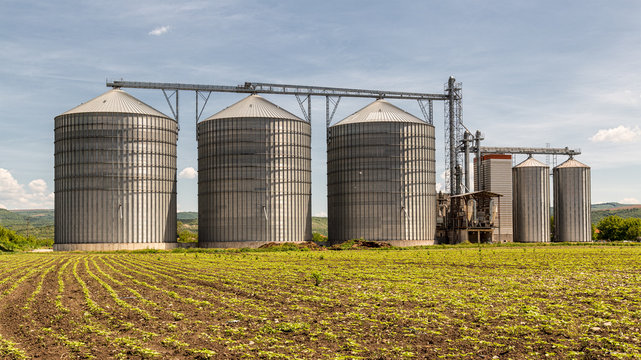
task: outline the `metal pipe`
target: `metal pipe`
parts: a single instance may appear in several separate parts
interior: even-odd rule
[[[455,79],[452,75],[448,82],[448,96],[449,118],[449,149],[450,189],[450,193],[454,195],[458,195],[458,190],[456,184],[456,178],[454,174],[456,170],[457,157],[456,150],[457,145],[456,140],[456,132],[455,99],[455,93],[454,89]]]
[[[470,153],[469,151],[469,147],[470,137],[471,135],[467,130],[464,134],[463,147],[464,145],[464,156],[465,184],[465,191],[467,192],[471,192],[470,185],[470,178],[469,157]]]
[[[480,146],[482,138],[481,137],[481,133],[478,129],[475,134],[475,146],[477,154],[477,171],[476,175],[477,179],[476,183],[478,184],[478,189],[475,189],[475,191],[479,191],[482,190],[481,187],[481,178],[482,180],[481,173],[482,160],[481,157],[481,146]]]
[[[455,176],[455,183],[457,188],[456,189],[456,194],[460,194],[461,193],[460,188],[461,183],[462,185],[462,178],[461,180],[462,174],[462,169],[460,165],[458,164],[456,165]]]

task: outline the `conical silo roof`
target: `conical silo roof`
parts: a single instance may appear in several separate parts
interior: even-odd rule
[[[590,167],[578,161],[571,157],[569,159],[556,167],[555,169],[566,168],[588,168]]]
[[[519,164],[515,166],[515,168],[534,167],[548,167],[547,165],[535,159],[531,156],[526,159],[526,160]]]
[[[262,97],[258,95],[250,95],[204,120],[207,121],[219,119],[240,118],[265,118],[288,119],[302,121],[302,119],[283,109]]]
[[[353,114],[331,126],[355,123],[376,122],[401,122],[420,123],[425,124],[425,121],[422,120],[409,113],[382,99],[379,99],[359,110]]]
[[[113,89],[72,109],[60,115],[84,113],[122,113],[131,114],[150,115],[169,118],[169,117],[122,90],[118,89]]]

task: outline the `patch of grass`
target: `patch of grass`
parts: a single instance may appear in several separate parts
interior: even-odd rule
[[[320,286],[321,282],[322,284],[323,279],[322,275],[318,272],[312,272],[311,275],[312,278],[315,286]]]

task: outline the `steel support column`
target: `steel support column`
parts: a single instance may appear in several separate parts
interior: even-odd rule
[[[467,130],[464,134],[463,144],[464,152],[464,161],[465,183],[465,192],[471,192],[470,183],[470,174],[469,159],[470,151],[469,153],[470,146],[469,142],[471,141],[470,138],[471,135]]]
[[[456,171],[457,159],[456,146],[457,148],[456,130],[457,128],[455,110],[455,92],[454,90],[455,78],[451,76],[448,81],[448,86],[447,90],[448,96],[448,100],[447,104],[448,110],[448,130],[449,128],[448,141],[449,149],[446,150],[449,152],[449,187],[451,195],[455,195],[459,194],[456,183],[456,177],[453,173]]]

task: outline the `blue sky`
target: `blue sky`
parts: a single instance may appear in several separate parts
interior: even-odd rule
[[[576,158],[592,167],[592,203],[611,201],[639,203],[641,196],[641,1],[276,1],[113,1],[105,2],[0,0],[0,188],[0,206],[11,209],[53,208],[53,117],[108,90],[105,79],[235,85],[249,81],[439,93],[450,74],[463,83],[463,118],[467,128],[483,131],[488,146],[544,146],[581,148],[583,154]],[[178,149],[179,211],[197,210],[197,182],[186,168],[197,169],[194,94],[181,92],[181,129]],[[326,214],[324,98],[313,99],[313,214]],[[437,182],[443,183],[443,105],[435,103],[435,124],[437,128]],[[126,90],[166,114],[171,113],[160,90]],[[214,94],[203,114],[207,117],[243,97],[235,94]],[[364,99],[342,100],[334,120],[339,120],[369,103]],[[300,116],[298,105],[292,96],[265,96],[270,100]],[[421,114],[416,102],[392,102],[416,115]]]

